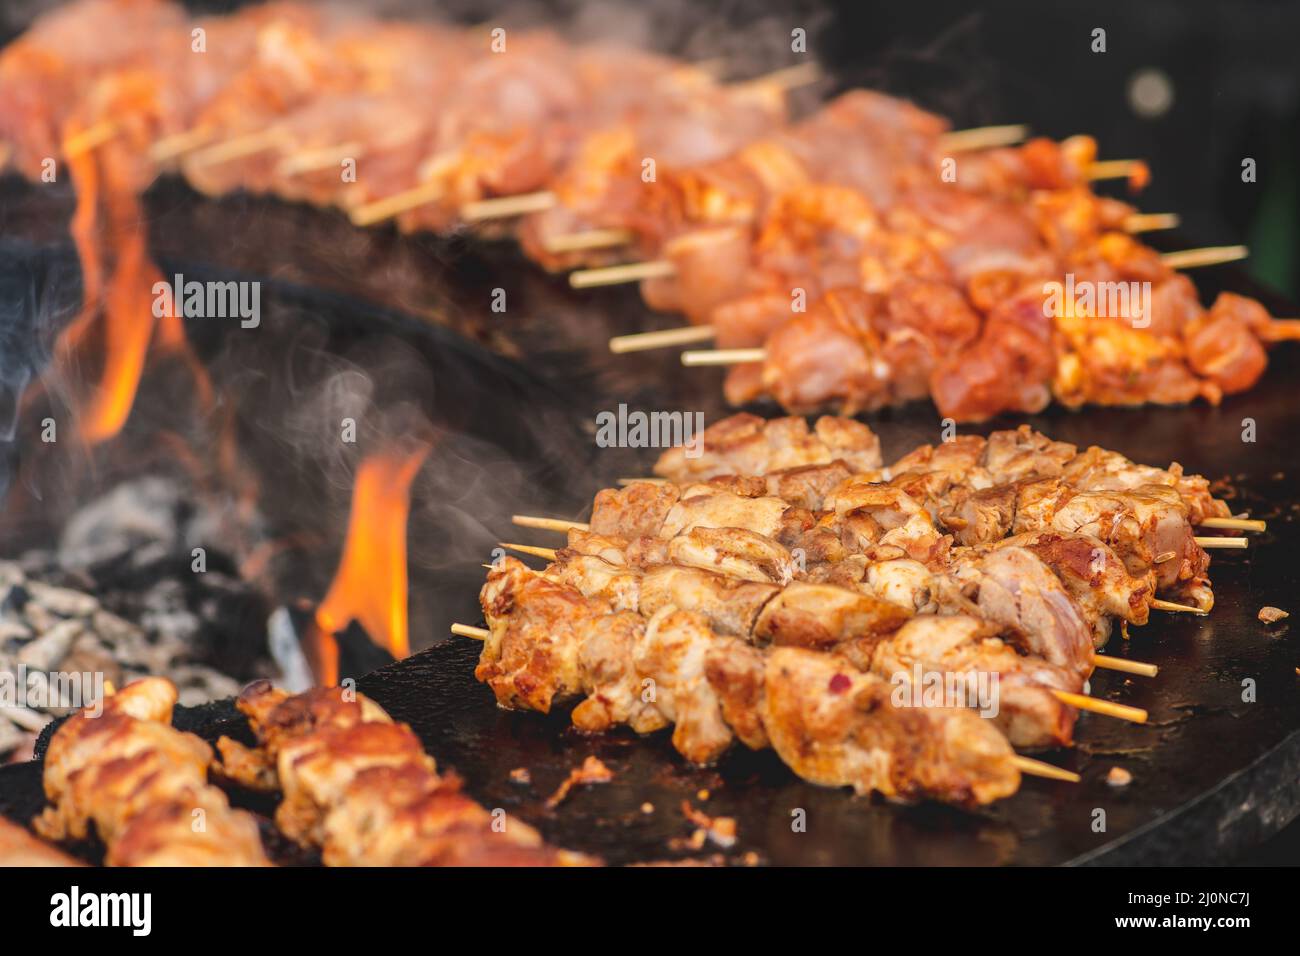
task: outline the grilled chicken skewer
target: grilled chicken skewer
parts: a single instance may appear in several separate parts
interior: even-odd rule
[[[276,811],[276,824],[295,842],[321,848],[323,861],[329,866],[426,866],[561,865],[590,863],[589,858],[546,846],[537,832],[522,822],[511,818],[501,830],[489,811],[463,794],[455,777],[440,776],[411,728],[395,722],[369,698],[339,688],[320,688],[292,696],[263,682],[248,687],[237,700],[238,709],[249,718],[259,745],[252,750],[227,737],[220,738],[221,771],[229,778],[255,789],[283,792],[283,799]]]
[[[169,724],[178,693],[172,683],[160,678],[147,678],[131,683],[103,703],[103,713],[97,716],[86,710],[71,717],[53,734],[44,762],[44,790],[50,805],[32,823],[37,833],[49,840],[78,840],[95,833],[107,846],[106,863],[111,866],[268,866],[253,816],[231,808],[223,792],[206,782],[213,750],[197,736],[175,730]],[[193,826],[198,812],[202,813],[203,827]]]
[[[1232,516],[1227,504],[1211,495],[1207,478],[1186,474],[1176,462],[1167,469],[1134,463],[1120,454],[1093,446],[1081,452],[1074,445],[1049,439],[1026,426],[991,433],[988,439],[964,434],[936,445],[923,445],[885,467],[879,441],[867,425],[848,418],[820,417],[811,430],[803,417],[767,419],[742,412],[714,423],[698,439],[698,456],[680,448],[664,451],[654,469],[655,475],[678,484],[690,484],[725,475],[761,475],[815,465],[824,466],[840,460],[852,474],[877,474],[880,481],[894,480],[904,473],[939,472],[948,479],[950,487],[967,487],[978,490],[1030,479],[1060,477],[1078,491],[1129,491],[1145,485],[1162,485],[1177,491],[1193,524]],[[778,486],[769,493],[782,496]]]
[[[932,598],[931,578],[915,561],[885,562],[871,569],[871,585],[846,575],[841,582],[794,582],[782,588],[730,579],[715,572],[693,567],[657,566],[640,573],[593,556],[562,553],[560,561],[542,573],[574,587],[586,597],[604,600],[615,610],[631,610],[647,616],[669,606],[699,614],[716,633],[739,637],[757,645],[793,646],[846,653],[863,669],[869,669],[873,647],[890,642],[912,615],[954,611],[983,616],[981,650],[965,661],[979,660],[1023,687],[1035,687],[1042,699],[1055,698],[1048,717],[1041,714],[1037,725],[1021,720],[1011,742],[1018,748],[1029,749],[1068,744],[1076,713],[1071,705],[1129,719],[1146,719],[1137,709],[1122,709],[1081,695],[1094,657],[1082,614],[1051,576],[1040,571],[1035,581],[1033,561],[1011,562],[1007,572],[1031,577],[1012,595],[1007,580],[986,572],[978,601],[960,596],[944,601]],[[948,671],[975,671],[972,666],[944,668]],[[1059,618],[1045,621],[1045,615],[1055,612]],[[902,605],[920,599],[922,606]]]
[[[502,706],[549,711],[553,704],[586,695],[571,715],[577,727],[595,733],[623,723],[642,734],[673,725],[673,745],[692,763],[713,763],[737,739],[754,749],[770,745],[799,776],[816,783],[903,798],[929,797],[963,805],[983,804],[1015,792],[1020,781],[1014,753],[1004,736],[988,721],[965,709],[894,706],[889,684],[838,655],[779,646],[765,653],[743,641],[715,634],[702,616],[667,606],[647,618],[583,596],[574,588],[533,572],[511,558],[489,573],[481,598],[491,632],[475,674],[490,686]],[[643,692],[646,679],[655,689],[648,700]]]
[[[1128,623],[1144,624],[1155,575],[1132,576],[1119,557],[1095,537],[1055,532],[1019,535],[993,548],[960,548],[950,551],[935,537],[929,514],[914,503],[904,521],[906,493],[885,487],[889,499],[866,502],[860,495],[854,503],[870,510],[852,517],[845,530],[827,536],[825,527],[813,528],[796,513],[805,510],[776,498],[751,498],[702,486],[679,501],[673,486],[637,485],[601,495],[590,531],[570,531],[570,548],[562,550],[546,573],[618,609],[649,615],[668,605],[701,614],[717,632],[756,641],[825,649],[890,634],[912,613],[975,613],[1014,635],[1013,642],[1041,660],[1041,673],[1055,668],[1070,677],[1054,690],[1077,694],[1094,663],[1093,648],[1108,639],[1113,615]],[[1049,735],[1012,741],[1022,746],[1041,746],[1060,737]],[[796,547],[803,551],[804,568],[792,557]]]
[[[1205,575],[1209,559],[1192,532],[1182,500],[1173,489],[1158,485],[1139,486],[1139,491],[1076,491],[1057,478],[1045,478],[950,495],[941,472],[903,473],[890,483],[878,482],[874,473],[851,475],[843,464],[831,463],[747,478],[721,476],[699,485],[641,484],[597,494],[589,533],[634,542],[649,556],[635,558],[633,564],[660,563],[661,556],[684,552],[692,538],[673,540],[699,529],[730,529],[767,539],[784,552],[781,574],[790,574],[791,554],[798,551],[807,567],[857,554],[872,558],[907,557],[940,571],[953,545],[988,545],[1010,535],[1038,531],[1085,535],[1117,552],[1132,575],[1154,573],[1155,591],[1178,596],[1207,611],[1213,602]]]

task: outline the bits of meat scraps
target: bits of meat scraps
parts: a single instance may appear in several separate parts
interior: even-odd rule
[[[735,844],[737,836],[737,825],[734,818],[722,816],[713,817],[693,807],[687,799],[682,801],[682,811],[686,818],[698,828],[693,835],[691,843],[702,845],[704,837],[721,847],[728,848]]]
[[[604,763],[594,756],[588,756],[580,767],[574,768],[553,794],[546,800],[546,807],[553,809],[565,800],[574,786],[581,784],[587,785],[609,783],[613,778],[614,774]]]
[[[509,778],[512,783],[523,786],[531,784],[531,773],[527,768],[523,767],[511,769],[509,774]]]
[[[1289,617],[1289,612],[1273,606],[1263,606],[1258,613],[1258,618],[1262,623],[1271,624],[1280,621]]]
[[[1107,774],[1106,780],[1107,784],[1113,787],[1126,787],[1133,781],[1133,775],[1128,770],[1114,765]]]

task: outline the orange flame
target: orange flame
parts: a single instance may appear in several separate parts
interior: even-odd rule
[[[79,434],[92,445],[116,436],[124,425],[133,406],[151,345],[180,355],[193,372],[201,404],[209,405],[212,391],[205,371],[188,346],[182,323],[172,308],[159,318],[154,315],[154,286],[162,276],[148,256],[145,219],[135,192],[126,179],[111,143],[72,157],[68,160],[77,189],[77,204],[71,227],[83,274],[83,306],[80,314],[62,333],[55,352],[65,370],[91,364],[92,330],[98,331],[98,344],[103,356],[99,383],[78,401]],[[104,252],[113,253],[112,274],[104,285]],[[80,126],[69,123],[64,140],[80,131]],[[102,313],[97,306],[101,292],[104,296]]]
[[[398,659],[409,655],[407,608],[408,591],[406,533],[411,483],[432,447],[428,442],[411,451],[387,450],[365,458],[358,469],[343,552],[338,570],[327,594],[316,610],[316,622],[320,635],[318,647],[318,678],[326,687],[338,681],[338,649],[332,635],[343,630],[355,619],[375,642],[386,647]]]

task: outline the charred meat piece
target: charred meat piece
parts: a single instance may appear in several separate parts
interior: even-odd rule
[[[129,685],[103,703],[102,715],[85,710],[69,718],[52,737],[45,759],[44,788],[51,805],[33,823],[38,834],[50,840],[82,839],[94,833],[106,844],[108,865],[209,865],[246,866],[267,865],[255,820],[248,814],[231,809],[223,793],[207,783],[207,769],[213,755],[210,747],[197,736],[172,729],[170,722],[178,691],[170,682],[160,678],[145,678]],[[192,828],[195,810],[203,810],[203,829]]]
[[[910,799],[928,797],[960,805],[982,805],[1016,792],[1020,779],[1008,741],[992,724],[966,709],[895,706],[891,684],[873,674],[861,672],[845,657],[790,647],[772,649],[767,659],[762,708],[763,722],[774,750],[801,778],[826,786],[850,786],[860,793],[880,792],[883,796]]]
[[[0,816],[0,866],[9,867],[76,867],[85,865],[80,860],[41,840],[24,828]]]
[[[910,615],[905,608],[860,592],[828,584],[794,582],[783,589],[765,604],[754,626],[753,635],[755,642],[818,649],[828,649],[848,640],[879,637],[892,632],[902,625]]]
[[[284,796],[276,812],[276,823],[292,840],[320,848],[325,864],[335,866],[546,865],[593,862],[587,858],[546,846],[534,829],[520,821],[507,819],[501,829],[491,813],[461,793],[458,779],[438,775],[433,761],[409,727],[392,721],[372,700],[345,688],[319,688],[294,696],[260,683],[244,691],[236,705],[249,718],[266,762],[275,767],[275,783]]]
[[[973,611],[975,615],[1000,626],[1026,650],[1052,664],[1086,676],[1092,671],[1092,630],[1059,578],[1032,552],[1022,546],[997,549],[968,561],[959,559],[951,573],[938,579],[935,587],[939,604],[952,611]]]
[[[686,458],[685,449],[670,449],[661,456],[655,467],[655,474],[681,484],[721,475],[765,475],[783,470],[811,465],[826,465],[839,460],[856,473],[881,467],[879,440],[868,427],[850,419],[827,416],[820,418],[811,431],[803,418],[796,417],[767,420],[751,414],[738,414],[715,423],[704,431],[702,441],[703,452],[697,459]]]
[[[886,680],[910,682],[914,693],[925,693],[925,682],[938,677],[944,684],[953,683],[974,710],[987,706],[993,720],[1016,749],[1036,749],[1070,745],[1077,712],[1052,695],[1051,689],[1080,693],[1083,687],[1082,675],[1020,653],[998,636],[999,629],[982,620],[962,615],[926,615],[909,620],[897,633],[875,645],[868,666]]]

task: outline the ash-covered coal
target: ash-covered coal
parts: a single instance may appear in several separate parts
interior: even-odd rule
[[[68,702],[47,691],[65,675],[93,675],[118,687],[142,675],[165,675],[180,687],[181,703],[191,705],[230,696],[251,679],[282,676],[269,655],[266,623],[272,607],[252,583],[242,579],[222,540],[220,519],[192,501],[176,480],[153,476],[124,482],[71,515],[55,547],[31,549],[16,560],[0,562],[0,672],[17,691],[17,698],[0,702],[0,758],[21,759],[44,723],[68,710]]]

